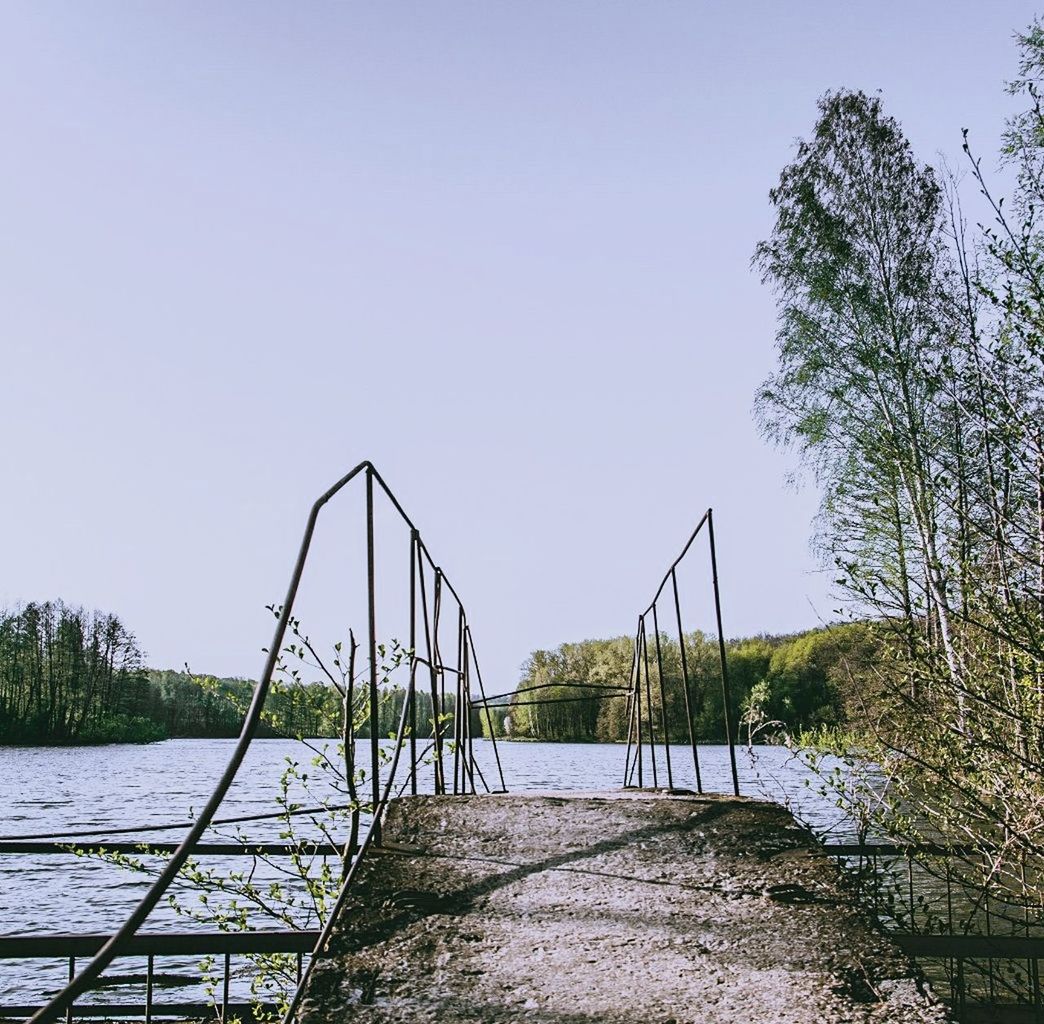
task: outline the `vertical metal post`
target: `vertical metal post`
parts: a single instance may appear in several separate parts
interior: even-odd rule
[[[645,679],[647,710],[647,721],[649,733],[649,743],[653,782],[653,788],[658,788],[657,765],[656,761],[654,719],[647,639],[644,615],[641,619],[641,645]]]
[[[442,741],[446,709],[445,702],[445,673],[442,663],[440,643],[442,588],[442,570],[436,566],[433,588],[433,610],[434,664],[436,668],[436,692],[434,696],[434,714],[437,722],[436,743],[438,754],[438,769],[441,782],[441,792],[444,796],[447,792]]]
[[[147,957],[146,985],[145,1024],[151,1024],[153,1012],[154,963],[154,956],[150,953]]]
[[[910,932],[916,934],[915,903],[913,868],[913,857],[912,852],[908,850],[906,853],[907,869],[908,895],[910,910]]]
[[[463,635],[462,639],[463,655],[463,682],[462,687],[465,704],[464,711],[466,730],[468,775],[471,785],[472,794],[476,793],[474,773],[475,761],[473,742],[472,715],[472,709],[470,687],[470,663],[468,645],[468,629],[465,615],[463,619]]]
[[[944,858],[945,872],[948,930],[950,934],[954,933],[952,890],[952,878],[950,860],[949,855]],[[949,969],[951,992],[951,1002],[955,1001],[956,991],[955,969],[956,963],[952,956],[949,960]]]
[[[411,651],[408,699],[410,703],[409,715],[410,727],[410,780],[411,794],[416,795],[418,791],[417,780],[417,725],[416,702],[416,668],[417,664],[416,649],[416,577],[418,561],[417,553],[418,534],[417,529],[412,529],[410,541],[410,578],[409,597],[410,607],[409,642]]]
[[[374,818],[375,840],[380,841],[380,824],[376,817],[380,800],[378,734],[379,730],[377,650],[375,611],[375,556],[374,533],[373,473],[371,466],[367,465],[366,474],[367,570],[368,604],[368,642],[370,665],[369,696],[370,700],[370,731],[372,806]]]
[[[479,686],[483,709],[490,732],[490,739],[495,760],[497,765],[501,792],[506,792],[507,788],[505,782],[494,729],[492,717],[487,703],[483,680],[472,635],[468,626],[467,636],[471,654],[471,658],[475,668],[477,682]]]
[[[645,671],[645,723],[648,727],[649,733],[649,759],[652,764],[652,788],[656,789],[660,788],[660,781],[657,777],[656,752],[656,729],[655,720],[652,716],[652,679],[649,670],[649,646],[645,631],[645,616],[641,617],[641,652],[642,666]]]
[[[444,781],[438,699],[438,675],[435,667],[436,663],[432,640],[432,632],[429,620],[425,578],[423,560],[419,563],[421,607],[424,625],[427,660],[429,667],[430,692],[432,705],[432,733],[434,752],[434,792],[437,796],[445,790]],[[418,551],[420,543],[418,537]]]
[[[464,610],[457,602],[457,685],[453,692],[453,793],[463,793],[465,788],[464,769],[461,765],[461,749],[464,742],[464,725],[463,721],[464,701],[464,682],[462,674],[464,667]]]
[[[230,953],[224,953],[224,971],[222,1001],[221,1020],[227,1024],[228,1020],[228,1013],[230,990],[230,963],[231,957]]]
[[[709,542],[711,561],[713,589],[723,693],[724,715],[729,751],[734,794],[739,797],[739,786],[735,752],[735,744],[730,703],[730,691],[725,644],[723,633],[714,530],[712,510],[709,509],[707,515]]]
[[[1027,973],[1033,987],[1033,1003],[1036,1019],[1040,1021],[1040,994],[1038,961],[1030,957],[1027,961]],[[1020,856],[1020,879],[1024,893],[1027,889],[1028,881],[1026,867],[1026,856],[1024,851]],[[1031,936],[1031,920],[1028,902],[1023,902],[1023,911],[1024,931],[1027,938]]]
[[[984,890],[983,901],[985,932],[986,936],[993,936],[989,892],[989,885],[988,880]],[[994,969],[994,961],[992,957],[987,957],[987,964],[989,996],[990,1003],[995,1003],[996,999]],[[984,864],[984,871],[988,868]]]
[[[634,649],[632,655],[632,663],[629,674],[629,687],[625,716],[627,720],[627,743],[623,781],[624,788],[628,786],[632,768],[631,761],[631,755],[634,727],[633,718],[635,705],[634,700],[634,688],[636,657]]]
[[[693,715],[690,696],[690,687],[685,646],[678,587],[675,568],[671,568],[671,574],[679,641],[686,714],[689,740],[691,748],[696,782],[698,793],[702,794],[702,784],[697,745],[695,737]]]
[[[75,975],[75,965],[76,961],[75,957],[69,957],[68,974],[68,981],[71,983]],[[66,1024],[72,1024],[73,1016],[73,1007],[71,1002],[66,1011]]]
[[[643,789],[643,749],[641,690],[641,660],[640,653],[641,617],[639,617],[635,640],[635,699],[637,746],[636,754],[638,773],[638,787]]]
[[[673,789],[673,778],[670,754],[670,739],[668,725],[667,705],[664,685],[662,652],[659,632],[656,602],[652,606],[656,657],[658,672],[658,679],[661,698],[661,718],[668,783],[668,789]]]

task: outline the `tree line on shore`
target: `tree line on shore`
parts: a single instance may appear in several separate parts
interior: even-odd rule
[[[846,728],[852,713],[857,681],[877,656],[874,631],[868,624],[854,623],[817,629],[789,636],[764,636],[726,641],[730,715],[735,738],[764,741],[784,735]],[[500,728],[511,737],[547,740],[622,742],[627,740],[629,703],[625,692],[632,684],[633,637],[566,643],[552,651],[534,651],[523,666],[521,679]],[[647,722],[650,698],[654,733],[660,742],[665,721],[670,742],[688,743],[690,714],[693,738],[703,743],[726,741],[725,701],[717,638],[698,632],[685,634],[685,673],[678,639],[661,633],[657,659],[654,638],[650,637],[649,687],[642,681],[643,722]]]
[[[63,743],[160,739],[164,733],[147,712],[151,689],[141,650],[135,638],[116,615],[70,607],[59,601],[29,604],[17,610],[0,614],[0,743],[56,742]]]
[[[171,738],[222,738],[238,736],[256,682],[240,677],[221,678],[184,671],[149,669],[135,636],[116,615],[74,607],[56,599],[0,612],[0,744],[83,744],[113,742],[148,742]],[[262,737],[293,736],[336,737],[342,732],[343,701],[336,688],[324,682],[305,682],[281,672],[271,685],[258,735]],[[407,693],[403,685],[383,685],[377,707],[378,735],[387,736],[396,732]],[[419,732],[429,733],[434,717],[430,692],[418,687],[416,715]],[[455,701],[452,691],[439,705],[451,724]],[[354,730],[360,739],[370,736],[370,721],[366,715]],[[476,708],[472,721],[473,736],[483,734],[482,717]]]
[[[0,613],[0,743],[61,743],[140,742],[177,737],[231,737],[237,735],[256,683],[246,678],[219,678],[182,671],[149,669],[133,633],[113,614],[86,611],[53,600]],[[471,734],[549,741],[622,741],[626,739],[626,698],[590,686],[629,687],[633,641],[622,638],[567,643],[552,651],[534,650],[523,666],[516,694],[485,711],[477,704],[472,707]],[[727,643],[733,722],[738,722],[756,704],[767,717],[795,730],[837,725],[845,721],[845,674],[854,651],[866,658],[867,643],[862,628],[845,626],[786,637],[760,637]],[[299,675],[274,681],[259,736],[339,736],[343,703],[336,688],[323,682],[307,682]],[[695,632],[685,637],[691,708],[696,737],[707,742],[724,740],[723,700],[717,642]],[[682,743],[688,737],[678,641],[662,636],[663,686],[655,676],[653,703],[657,723],[665,701],[671,739]],[[401,683],[382,685],[377,730],[382,737],[395,733],[407,694]],[[434,715],[431,695],[425,682],[417,687],[417,731],[430,736]],[[454,695],[449,691],[440,706],[444,732],[453,732]],[[356,729],[360,739],[369,735],[368,717]]]

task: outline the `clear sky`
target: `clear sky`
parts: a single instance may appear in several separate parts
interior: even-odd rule
[[[531,648],[629,631],[664,569],[708,504],[716,510],[727,634],[796,630],[832,618],[836,603],[807,546],[817,495],[786,488],[787,457],[761,442],[749,416],[754,388],[773,368],[774,302],[748,267],[752,249],[772,224],[767,194],[828,87],[878,89],[924,159],[942,152],[958,165],[963,126],[993,161],[1016,57],[1011,34],[1034,17],[1027,2],[711,2],[124,3],[0,2],[0,381],[0,605],[52,597],[118,612],[145,646],[151,664],[256,676],[271,625],[264,604],[281,598],[310,501],[350,466],[370,457],[397,491],[467,603],[488,682],[508,688]],[[324,629],[363,624],[353,603],[362,567],[355,550],[328,559],[309,579],[305,606]]]

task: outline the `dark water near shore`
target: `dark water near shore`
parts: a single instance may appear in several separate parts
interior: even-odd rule
[[[0,748],[0,836],[15,838],[46,832],[66,832],[188,821],[208,796],[232,749],[232,740],[175,740],[149,745],[114,745],[86,748]],[[143,893],[147,882],[114,866],[69,855],[45,856],[0,853],[0,934],[101,933],[115,930]],[[619,744],[502,743],[498,746],[509,791],[616,789],[621,785],[625,748]],[[853,838],[853,829],[830,797],[823,796],[806,768],[783,747],[737,749],[741,793],[786,803],[804,821],[835,842]],[[278,779],[288,756],[307,765],[311,755],[294,741],[266,740],[255,742],[220,812],[222,816],[272,812]],[[50,961],[0,961],[0,1002],[33,1002],[60,987],[68,966]],[[704,789],[709,792],[732,792],[727,747],[709,746],[700,748]],[[671,747],[675,786],[695,788],[691,752],[685,747]],[[196,925],[162,905],[149,920],[145,930],[188,930]],[[495,786],[496,766],[488,741],[475,741],[475,751],[485,778]],[[244,827],[251,840],[278,839],[278,822],[256,822]],[[160,971],[194,977],[193,962],[164,961]],[[128,839],[177,840],[179,832],[145,831]],[[195,991],[185,987],[162,993],[165,998],[196,998]],[[661,786],[666,782],[662,747],[657,754]],[[221,865],[233,869],[236,858],[220,858]],[[118,971],[140,970],[128,960]]]

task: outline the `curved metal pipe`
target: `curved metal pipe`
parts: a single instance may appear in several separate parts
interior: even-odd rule
[[[189,832],[185,836],[159,875],[129,917],[86,966],[54,997],[30,1018],[30,1024],[46,1024],[66,1012],[78,997],[88,991],[153,910],[186,861],[211,822],[236,775],[258,726],[305,564],[319,513],[325,504],[356,476],[372,464],[366,461],[359,464],[317,499],[310,511],[293,572],[266,659],[262,676],[256,687],[235,747],[221,777]]]
[[[712,511],[708,509],[695,527],[681,552],[668,569],[661,582],[650,604],[642,614],[646,615],[650,613],[672,573],[684,558],[703,527],[708,522]]]

